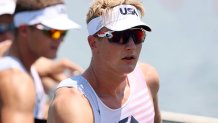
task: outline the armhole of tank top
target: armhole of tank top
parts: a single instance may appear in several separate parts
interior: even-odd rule
[[[149,86],[147,82],[144,74],[140,66],[140,64],[137,64],[136,71],[141,75],[141,79],[143,79],[145,83],[146,87],[148,90],[150,99],[151,99],[153,105],[154,107],[153,97],[151,93],[150,87]]]
[[[90,105],[92,108],[92,110],[94,114],[93,113],[94,120],[95,122],[93,123],[101,123],[100,109],[99,106],[98,102],[97,95],[94,90],[86,79],[82,76],[79,77],[80,81],[85,81],[84,86],[85,84],[84,92],[82,92],[87,94],[84,94],[88,100]]]
[[[1,58],[0,57],[1,64],[3,64],[5,65],[1,65],[0,68],[0,70],[4,70],[12,68],[16,68],[22,71],[27,72],[26,68],[24,66],[19,59],[13,56],[5,56]],[[6,66],[5,64],[6,63]]]
[[[83,94],[87,99],[88,100],[93,112],[94,121],[96,121],[93,123],[100,123],[101,119],[100,118],[100,110],[98,104],[96,94],[92,91],[94,91],[91,87],[86,79],[80,75],[81,76],[77,76],[70,78],[67,79],[62,81],[61,82],[56,89],[56,90],[60,88],[65,87],[75,88],[82,92]],[[79,86],[82,85],[83,87]]]

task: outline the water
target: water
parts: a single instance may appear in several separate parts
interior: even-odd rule
[[[142,19],[152,27],[153,31],[149,33],[141,53],[140,61],[151,64],[158,70],[160,76],[160,80],[159,102],[161,110],[199,115],[214,117],[218,118],[218,58],[217,54],[218,50],[218,4],[217,0],[155,0],[157,1],[149,0],[143,0],[146,12],[146,16]],[[69,32],[64,43],[63,43],[57,58],[63,58],[67,57],[84,68],[88,67],[91,57],[91,53],[87,41],[87,35],[85,19],[89,4],[89,0],[81,0],[77,1],[67,0],[67,8],[71,18],[83,27],[81,30],[73,30]]]

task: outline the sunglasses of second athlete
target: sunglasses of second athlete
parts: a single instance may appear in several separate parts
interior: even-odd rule
[[[12,23],[8,24],[0,24],[0,34],[3,34],[7,32],[12,32],[14,29],[14,24]]]
[[[95,36],[102,38],[108,38],[109,42],[119,44],[124,44],[128,43],[130,37],[132,38],[135,44],[140,44],[144,42],[146,35],[146,31],[144,29],[140,28],[130,28],[132,29],[128,29],[123,31],[108,31],[101,34],[96,34]]]
[[[58,30],[50,28],[41,24],[37,24],[37,25],[32,26],[39,30],[43,31],[44,34],[48,36],[52,39],[55,40],[59,40],[65,37],[67,33],[67,30]]]

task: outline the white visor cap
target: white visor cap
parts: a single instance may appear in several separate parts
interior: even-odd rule
[[[80,28],[80,25],[79,25],[70,19],[67,14],[65,5],[63,4],[57,4],[59,5],[50,6],[40,10],[32,11],[28,11],[17,13],[14,18],[14,22],[16,27],[18,27],[24,25],[33,25],[41,23],[42,24],[50,28],[60,30],[78,29]]]
[[[0,15],[9,14],[13,15],[12,14],[14,13],[16,5],[16,0],[0,0]]]
[[[143,28],[147,31],[151,31],[151,29],[148,25],[141,21],[141,15],[140,13],[134,6],[130,5],[120,5],[115,7],[107,13],[106,14],[105,16],[100,16],[93,19],[89,22],[87,26],[89,35],[93,35],[101,29],[101,28],[106,27],[111,30],[116,31],[120,31],[125,30],[130,28],[139,26]]]

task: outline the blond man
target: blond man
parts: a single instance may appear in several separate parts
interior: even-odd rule
[[[159,87],[159,77],[157,71],[149,64],[138,63],[138,60],[142,46],[146,36],[147,32],[151,31],[151,29],[148,25],[141,21],[141,17],[143,16],[144,12],[143,4],[138,0],[95,0],[89,9],[87,16],[88,40],[92,53],[92,58],[89,66],[81,76],[73,77],[65,80],[60,83],[56,91],[56,94],[54,99],[50,106],[48,119],[48,123],[160,123],[161,121],[157,95]]]

